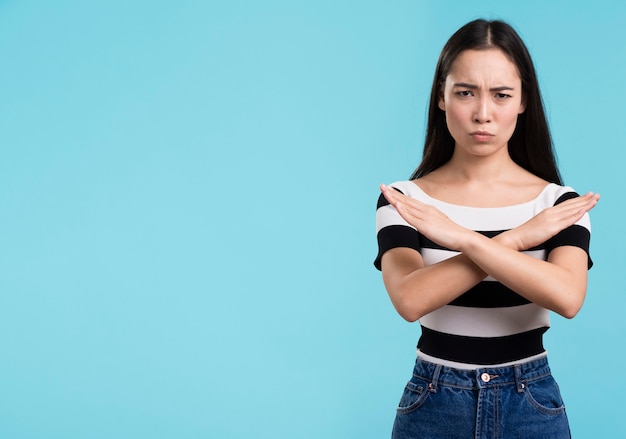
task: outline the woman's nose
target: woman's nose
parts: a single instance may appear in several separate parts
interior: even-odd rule
[[[476,102],[476,106],[474,114],[474,121],[478,123],[486,123],[491,121],[491,112],[490,103],[487,98],[481,97]]]

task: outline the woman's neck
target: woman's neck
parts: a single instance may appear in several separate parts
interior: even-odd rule
[[[513,161],[510,157],[507,150],[503,149],[501,153],[487,156],[469,156],[456,151],[450,161],[440,168],[443,174],[451,181],[482,184],[492,184],[497,182],[508,181],[519,178],[521,174],[526,174],[527,172]]]
[[[533,199],[548,183],[516,164],[507,153],[505,156],[471,157],[467,158],[456,155],[448,162],[436,170],[419,179],[416,183],[427,193],[434,198],[454,204],[467,205],[478,207],[496,207],[517,204]]]

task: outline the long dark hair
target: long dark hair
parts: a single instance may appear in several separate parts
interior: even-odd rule
[[[508,144],[509,153],[513,161],[525,169],[539,177],[553,183],[562,184],[556,161],[552,140],[547,122],[534,66],[527,48],[517,33],[509,24],[498,20],[490,21],[479,19],[465,25],[452,35],[444,47],[439,58],[432,86],[429,107],[427,129],[422,161],[410,178],[414,179],[426,175],[449,161],[453,154],[455,142],[447,128],[444,111],[439,108],[438,104],[445,82],[453,63],[461,52],[468,50],[483,50],[495,48],[499,49],[517,66],[521,78],[523,99],[526,105],[524,113],[519,115],[515,130]]]

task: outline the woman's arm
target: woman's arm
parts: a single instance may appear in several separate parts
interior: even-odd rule
[[[567,318],[573,318],[581,308],[586,294],[587,280],[588,257],[585,251],[577,247],[569,246],[558,247],[551,252],[547,261],[537,259],[499,244],[477,233],[471,232],[459,249],[479,267],[506,286],[537,305],[551,310]]]
[[[486,273],[464,255],[458,255],[438,263],[425,267],[421,256],[416,250],[407,248],[393,248],[384,254],[381,261],[383,280],[393,305],[399,314],[406,320],[412,322],[433,311],[449,303],[485,278]]]
[[[381,189],[386,198],[407,221],[430,239],[448,248],[460,250],[462,254],[425,268],[422,258],[414,249],[398,248],[387,251],[382,258],[383,280],[394,306],[403,318],[412,321],[450,302],[481,281],[488,273],[508,287],[534,302],[568,317],[573,316],[580,309],[586,288],[587,256],[585,252],[573,247],[558,248],[551,252],[548,262],[538,260],[518,252],[540,244],[577,221],[597,203],[599,196],[588,194],[565,202],[545,210],[531,220],[515,229],[503,233],[491,239],[457,225],[436,208],[405,196],[383,185]]]
[[[483,280],[488,274],[464,254],[457,255],[432,265],[424,266],[421,255],[414,249],[400,247],[388,250],[382,257],[381,266],[384,283],[395,309],[406,320],[412,322],[433,311],[449,303]],[[505,232],[491,239],[506,246],[515,247],[514,241]]]

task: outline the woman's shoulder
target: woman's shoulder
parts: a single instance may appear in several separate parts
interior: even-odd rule
[[[551,206],[559,204],[562,202],[572,198],[578,197],[579,193],[570,186],[553,183],[547,183],[537,198],[538,201],[547,206]]]
[[[415,198],[423,198],[425,195],[423,191],[416,183],[417,180],[400,180],[402,181],[397,181],[388,185],[393,188],[399,191],[405,195]]]
[[[407,196],[418,200],[424,202],[429,202],[430,200],[427,194],[422,191],[412,180],[400,180],[387,185],[392,188]],[[382,192],[380,192],[377,204],[377,209],[388,206],[389,204]]]

